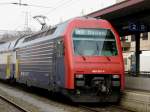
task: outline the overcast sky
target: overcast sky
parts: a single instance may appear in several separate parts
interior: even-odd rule
[[[115,3],[117,1],[115,0],[20,0],[23,4],[27,4],[35,6],[35,5],[38,7],[26,6],[22,6],[10,4],[8,3],[16,3],[20,1],[18,0],[0,0],[0,24],[0,30],[23,30],[27,25],[33,29],[31,30],[37,30],[41,27],[37,21],[33,19],[34,16],[39,15],[43,15],[47,17],[48,18],[46,22],[47,22],[48,25],[54,25],[60,22],[73,17],[80,16],[84,15],[97,10],[107,7]]]

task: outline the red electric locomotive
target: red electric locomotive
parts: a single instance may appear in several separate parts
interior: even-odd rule
[[[124,67],[121,46],[119,36],[118,34],[108,21],[104,20],[85,17],[72,19],[60,24],[55,27],[38,33],[27,37],[18,39],[14,41],[0,45],[1,49],[2,48],[0,52],[2,57],[8,55],[8,59],[6,62],[2,61],[3,62],[2,67],[4,70],[0,71],[0,79],[15,79],[17,82],[26,84],[29,86],[33,86],[47,89],[54,92],[60,92],[69,97],[74,102],[115,102],[119,101],[121,92],[124,88]],[[5,68],[7,72],[5,73]]]
[[[82,18],[80,19],[78,18],[73,20],[69,23],[65,32],[64,38],[63,40],[64,44],[65,64],[65,86],[67,93],[74,100],[72,101],[83,102],[114,102],[118,101],[120,97],[120,93],[124,88],[124,67],[121,47],[120,40],[119,36],[115,30],[108,21],[88,18]]]

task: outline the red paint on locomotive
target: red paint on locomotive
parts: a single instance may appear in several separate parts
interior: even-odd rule
[[[123,63],[122,50],[119,35],[109,22],[105,20],[95,20],[97,19],[89,20],[75,19],[71,21],[67,27],[67,28],[64,34],[64,39],[65,57],[65,68],[66,76],[65,74],[66,84],[66,88],[69,89],[75,89],[74,82],[75,73],[76,74],[104,74],[109,75],[107,74],[115,75],[119,75],[121,79],[121,90],[125,89],[124,88],[124,65]],[[75,28],[99,28],[110,29],[113,33],[115,37],[117,46],[118,54],[117,56],[95,56],[83,56],[85,57],[79,56],[75,56],[73,50],[72,33]]]

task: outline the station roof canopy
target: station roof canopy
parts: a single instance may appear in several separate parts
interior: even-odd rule
[[[119,32],[120,36],[122,36],[134,34],[140,32],[146,32],[150,31],[149,24],[150,26],[150,0],[125,0],[125,1],[115,4],[111,6],[94,12],[87,15],[88,16],[96,18],[100,18],[109,20],[117,30]]]

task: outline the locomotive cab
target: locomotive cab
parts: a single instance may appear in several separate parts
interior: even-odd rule
[[[124,89],[123,80],[124,82],[123,75],[123,61],[121,52],[121,48],[119,40],[119,36],[117,35],[115,31],[112,27],[107,21],[102,20],[98,20],[94,19],[96,20],[88,20],[84,23],[82,23],[82,20],[75,21],[70,25],[70,29],[72,29],[71,34],[66,37],[66,40],[69,41],[66,47],[64,48],[66,49],[65,53],[67,57],[66,62],[68,66],[66,70],[67,76],[66,80],[67,84],[66,83],[67,88],[70,88],[68,93],[71,99],[75,102],[116,102],[119,100],[120,96],[120,91]],[[74,26],[75,23],[79,25]]]

